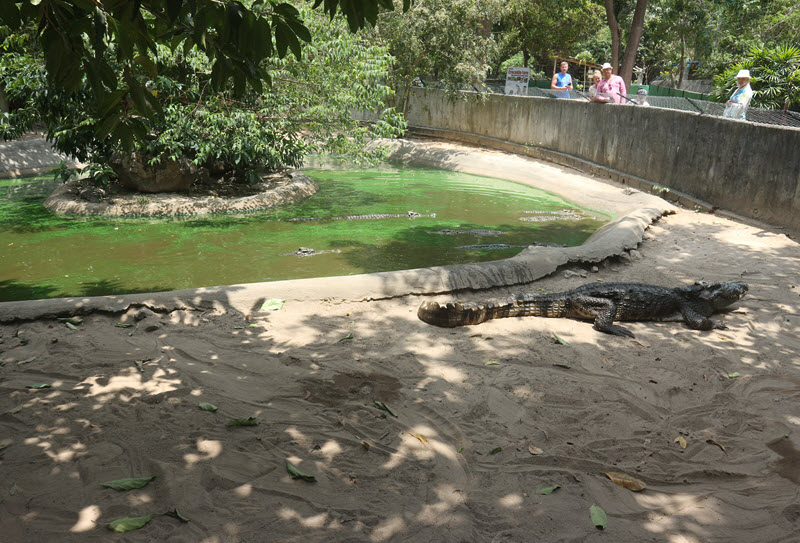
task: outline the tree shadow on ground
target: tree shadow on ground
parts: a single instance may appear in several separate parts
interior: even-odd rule
[[[283,541],[592,541],[611,534],[615,540],[790,540],[797,531],[796,483],[780,473],[793,447],[774,447],[776,438],[795,442],[796,421],[789,406],[800,398],[800,321],[800,300],[790,305],[780,302],[798,274],[797,245],[766,251],[719,228],[714,259],[686,264],[704,245],[693,230],[674,227],[661,234],[675,239],[675,250],[640,248],[649,266],[612,262],[593,278],[675,285],[699,279],[748,279],[751,292],[725,318],[731,331],[695,332],[678,323],[631,323],[636,340],[592,332],[590,323],[561,319],[505,319],[457,329],[439,329],[416,320],[417,297],[353,304],[291,304],[278,311],[241,313],[224,304],[167,313],[138,309],[118,314],[95,314],[51,344],[55,320],[3,325],[2,433],[0,474],[18,488],[1,503],[4,532],[13,540],[47,540],[70,533],[87,541],[107,539],[104,524],[116,518],[177,510],[193,521],[186,525],[162,515],[127,537],[131,540],[245,541],[264,538]],[[526,286],[455,296],[463,300],[540,289],[553,292],[577,286],[559,274]],[[156,474],[156,481],[136,492],[118,493],[99,485],[106,480]],[[613,484],[604,472],[622,472],[643,480],[649,488],[638,494]],[[608,534],[597,531],[588,517],[592,503],[609,513]],[[315,477],[316,484],[290,478],[286,462]],[[252,417],[260,424],[252,427],[226,427],[227,421]],[[220,407],[216,413],[199,410],[200,401]],[[52,388],[25,389],[34,381]],[[559,485],[551,495],[539,492]]]

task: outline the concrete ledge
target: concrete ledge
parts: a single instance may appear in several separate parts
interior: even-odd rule
[[[234,285],[135,295],[67,298],[0,303],[0,322],[99,312],[119,313],[134,305],[166,310],[182,308],[203,309],[217,307],[247,314],[256,313],[265,299],[276,298],[297,301],[329,299],[340,300],[366,300],[397,297],[412,294],[438,294],[468,289],[477,290],[530,283],[557,270],[562,264],[583,262],[592,264],[638,246],[647,227],[664,214],[676,211],[672,205],[655,196],[605,184],[575,173],[556,171],[529,158],[497,152],[488,152],[440,142],[421,143],[402,140],[381,142],[389,148],[392,159],[484,175],[491,175],[530,184],[561,195],[574,202],[610,213],[617,218],[599,230],[582,246],[565,248],[530,247],[510,259],[479,263],[347,276]]]
[[[31,138],[33,139],[5,142],[0,143],[0,178],[19,177],[44,173],[56,167],[63,161],[68,167],[78,167],[79,163],[54,150],[49,142],[40,138]]]

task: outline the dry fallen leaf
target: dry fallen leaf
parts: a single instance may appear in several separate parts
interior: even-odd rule
[[[362,444],[365,449],[368,450],[370,449],[370,444],[366,441],[362,441]]]
[[[676,443],[680,443],[678,444],[684,449],[686,449],[687,445],[687,441],[681,436],[679,436],[674,439],[675,444]]]
[[[543,454],[543,450],[531,444],[528,444],[528,448],[529,452],[533,455],[539,455]]]
[[[428,442],[427,438],[423,435],[421,434],[417,434],[409,433],[409,435],[415,438],[421,442],[424,446],[428,447]]]
[[[706,442],[710,444],[715,445],[721,449],[726,455],[727,453],[727,452],[724,446],[712,439],[707,439],[707,441]]]
[[[638,479],[621,472],[604,472],[604,474],[608,476],[611,481],[620,486],[635,492],[641,491],[646,488],[646,484],[642,481]]]

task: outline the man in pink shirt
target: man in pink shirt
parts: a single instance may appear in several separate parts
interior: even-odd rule
[[[604,78],[597,86],[597,101],[620,104],[622,100],[622,96],[627,94],[625,82],[619,75],[613,75],[613,67],[608,63],[604,63],[601,69]]]

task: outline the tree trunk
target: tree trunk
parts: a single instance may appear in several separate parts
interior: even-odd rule
[[[10,109],[7,97],[4,88],[0,85],[0,113],[9,113]]]
[[[523,56],[523,67],[529,67],[529,64],[530,56],[527,50],[523,48],[522,52]]]
[[[608,24],[611,34],[612,43],[611,47],[612,53],[611,65],[615,71],[619,68],[620,29],[614,10],[614,4],[613,0],[605,0],[605,4]]]
[[[683,35],[681,37],[680,57],[679,70],[678,89],[681,89],[682,84],[684,75],[685,65],[685,39]]]
[[[645,16],[648,0],[637,0],[636,6],[628,42],[624,54],[619,74],[625,82],[626,86],[629,86],[632,79],[632,75],[639,43],[642,36]],[[606,0],[607,7],[611,0]]]

